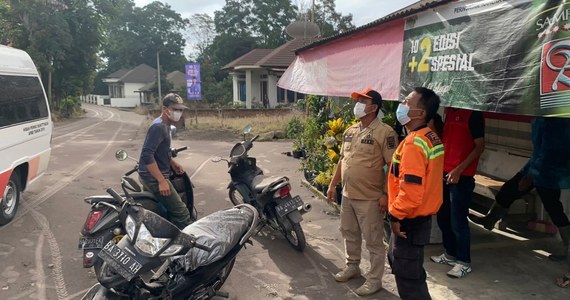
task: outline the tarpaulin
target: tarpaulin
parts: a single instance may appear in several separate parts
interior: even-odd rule
[[[370,87],[379,91],[384,99],[398,100],[400,85],[400,76],[403,46],[404,24],[403,19],[399,19],[359,32],[342,39],[300,52],[295,60],[281,77],[278,83],[278,87],[306,94],[349,97],[352,92]]]
[[[413,86],[426,86],[440,94],[443,105],[484,111],[536,116],[543,115],[570,116],[570,4],[565,1],[525,0],[496,0],[478,1],[470,0],[455,2],[411,16],[406,19],[401,84],[401,96],[406,95]]]

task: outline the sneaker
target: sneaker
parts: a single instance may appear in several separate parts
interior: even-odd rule
[[[456,260],[456,259],[448,257],[444,252],[443,254],[442,254],[438,256],[432,256],[430,257],[431,261],[432,261],[439,264],[447,264],[445,265],[455,266],[457,261]]]
[[[355,291],[356,294],[360,296],[366,296],[371,295],[381,290],[383,286],[380,284],[382,283],[369,281],[367,280],[364,284],[357,289]]]
[[[461,278],[465,276],[472,271],[472,267],[471,269],[470,265],[465,265],[460,263],[456,263],[454,267],[448,272],[447,273],[448,276],[456,278]]]
[[[350,280],[351,279],[361,276],[361,272],[359,266],[354,264],[348,264],[345,268],[334,276],[336,281],[339,282],[346,282]]]

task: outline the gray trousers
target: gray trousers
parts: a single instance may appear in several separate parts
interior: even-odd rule
[[[158,182],[154,181],[146,181],[141,178],[140,180],[143,185],[144,190],[152,192],[159,202],[164,205],[168,213],[169,221],[181,229],[185,228],[187,226],[191,223],[190,219],[190,215],[187,207],[180,197],[178,193],[168,178],[167,181],[170,187],[170,196],[161,196],[159,189]]]
[[[427,217],[421,217],[414,219],[406,219],[401,221],[401,231],[406,232],[407,238],[402,238],[392,233],[390,238],[390,242],[388,252],[388,260],[395,278],[400,298],[404,300],[431,300],[426,281],[426,273],[423,267],[424,253],[424,246],[429,243],[431,228],[431,216]]]

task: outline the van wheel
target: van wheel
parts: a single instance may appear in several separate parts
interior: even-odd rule
[[[19,202],[21,195],[21,185],[19,180],[19,176],[17,172],[13,172],[5,189],[0,204],[0,225],[4,225],[8,223],[13,219],[16,214]]]

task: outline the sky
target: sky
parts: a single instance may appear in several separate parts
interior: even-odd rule
[[[358,27],[378,19],[418,1],[419,0],[336,0],[336,11],[344,15],[353,14],[353,23]],[[214,11],[222,9],[226,0],[167,0],[162,2],[168,3],[174,11],[180,13],[183,17],[187,18],[196,13],[206,13],[213,17]],[[306,7],[312,3],[311,0],[292,0],[293,4],[298,6],[302,5]],[[143,6],[150,3],[154,0],[134,0],[137,6]],[[186,51],[187,54],[190,49],[188,45]]]

